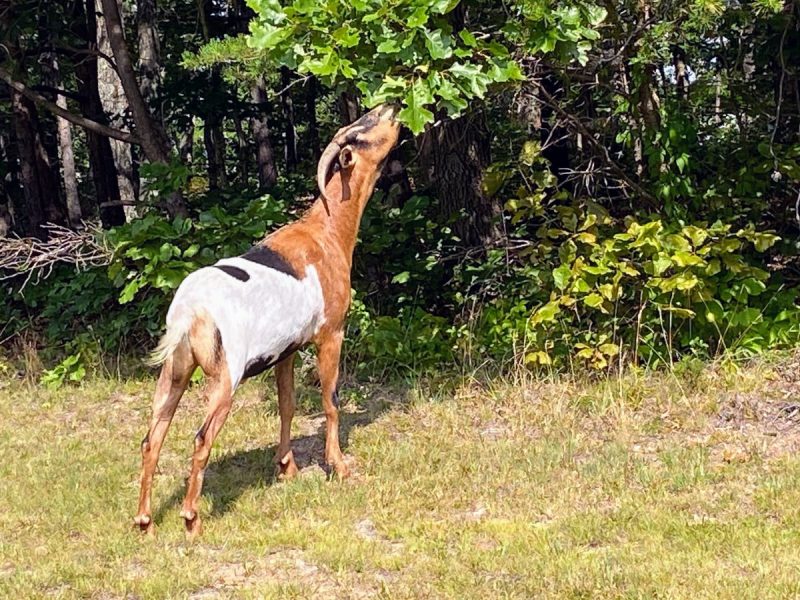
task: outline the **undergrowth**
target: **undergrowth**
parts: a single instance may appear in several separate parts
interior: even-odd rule
[[[364,215],[353,270],[353,295],[344,357],[349,369],[363,377],[407,376],[446,368],[466,372],[491,364],[500,371],[526,368],[539,373],[588,370],[613,372],[628,364],[648,368],[668,367],[689,359],[747,358],[768,350],[793,347],[800,339],[800,314],[797,288],[781,270],[764,267],[773,260],[778,264],[784,244],[774,232],[760,230],[752,223],[692,221],[647,214],[615,216],[594,201],[554,193],[552,175],[537,149],[525,145],[515,165],[528,176],[505,208],[510,230],[504,243],[478,252],[464,249],[447,224],[436,220],[429,198],[417,195],[397,207],[377,193]],[[152,212],[103,234],[114,253],[110,265],[77,272],[69,266],[60,266],[47,278],[19,289],[25,275],[1,282],[7,299],[0,306],[0,339],[11,362],[22,344],[38,353],[45,368],[42,382],[55,387],[93,372],[128,370],[156,343],[173,292],[188,273],[224,257],[238,255],[266,233],[299,216],[309,202],[290,180],[274,197],[227,192],[194,194],[190,218],[165,219]],[[514,176],[510,175],[506,187],[513,187]]]

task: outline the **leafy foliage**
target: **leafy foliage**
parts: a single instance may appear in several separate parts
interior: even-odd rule
[[[398,117],[415,133],[421,132],[426,124],[435,120],[431,107],[439,108],[452,117],[460,114],[472,99],[483,98],[492,84],[522,79],[522,73],[506,47],[493,35],[476,35],[468,30],[455,28],[448,15],[458,4],[458,0],[404,0],[387,3],[374,0],[340,1],[321,3],[298,0],[281,5],[277,0],[253,0],[249,3],[259,17],[252,23],[248,44],[277,62],[301,73],[312,74],[330,86],[345,81],[354,81],[368,107],[385,102],[401,101],[403,108]],[[329,23],[337,23],[338,27],[330,28]]]

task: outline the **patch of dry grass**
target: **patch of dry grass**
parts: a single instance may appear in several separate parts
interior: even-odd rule
[[[296,457],[303,468],[299,479],[278,485],[272,477],[272,455],[279,427],[271,383],[250,382],[239,392],[208,468],[202,506],[204,530],[200,541],[187,543],[178,514],[194,431],[204,416],[198,388],[183,399],[163,453],[155,490],[156,539],[141,538],[130,524],[136,503],[140,440],[145,426],[153,381],[95,381],[54,393],[6,380],[0,387],[0,596],[81,598],[222,597],[450,598],[507,597],[786,597],[800,594],[798,528],[800,512],[800,371],[791,359],[737,371],[709,370],[682,378],[669,375],[633,375],[601,382],[556,381],[466,382],[443,389],[419,383],[411,388],[352,387],[344,393],[346,452],[354,458],[356,474],[349,481],[327,481],[320,467],[322,422],[314,389],[303,390],[294,432]]]

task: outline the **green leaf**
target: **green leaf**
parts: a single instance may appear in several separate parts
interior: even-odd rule
[[[599,351],[607,356],[615,356],[619,353],[620,349],[618,345],[610,343],[606,343],[599,346]]]
[[[413,28],[417,28],[425,24],[428,20],[428,16],[427,7],[421,6],[416,8],[407,21],[408,27]]]
[[[129,282],[123,289],[119,297],[119,303],[124,304],[130,302],[134,297],[136,293],[144,284],[141,280],[137,278]]]
[[[659,253],[652,261],[653,267],[653,274],[658,276],[664,273],[668,269],[672,266],[672,261],[667,255],[663,253]]]
[[[695,248],[700,247],[708,237],[708,232],[704,229],[694,226],[686,226],[682,228],[682,232],[686,237],[690,239]]]
[[[466,64],[455,62],[448,70],[459,82],[463,86],[469,89],[473,96],[483,98],[490,82],[489,78],[482,70],[481,66],[470,64]]]
[[[428,31],[428,29],[424,30],[425,44],[432,59],[436,60],[448,58],[452,55],[451,39],[448,35],[443,37],[441,30]]]
[[[438,84],[434,92],[440,99],[439,103],[448,113],[452,117],[456,116],[469,106],[467,102],[463,97],[462,93],[447,77],[441,76],[437,78]]]
[[[401,49],[400,43],[398,42],[397,38],[392,37],[384,40],[376,48],[377,52],[384,54],[393,54],[398,53]]]
[[[671,259],[677,266],[682,267],[696,266],[705,265],[705,261],[701,258],[691,252],[682,250],[675,253],[671,258]]]
[[[339,45],[345,48],[349,48],[357,46],[360,40],[360,35],[358,31],[347,26],[343,26],[335,30],[330,36],[339,43]]]
[[[467,47],[473,47],[477,46],[477,41],[474,35],[465,29],[462,29],[458,34],[460,38],[464,43]]]
[[[569,283],[571,276],[571,272],[570,268],[566,265],[561,265],[552,272],[555,285],[562,291],[566,288]]]
[[[432,12],[438,14],[446,14],[452,10],[458,5],[460,0],[434,0],[430,6]]]
[[[251,26],[251,34],[248,39],[248,44],[255,49],[264,50],[268,50],[274,48],[284,40],[288,38],[292,32],[291,28],[285,27],[277,27],[268,23],[256,23]]]
[[[766,286],[763,282],[753,278],[749,278],[742,281],[742,284],[747,291],[749,295],[754,296],[759,295],[766,290]]]
[[[550,301],[535,311],[531,319],[531,323],[534,325],[554,321],[556,316],[562,311],[558,302],[559,301]]]
[[[398,120],[408,126],[412,133],[416,135],[422,132],[427,124],[433,121],[434,114],[424,106],[432,102],[432,97],[426,81],[419,78],[413,85],[404,99],[405,107],[398,114]]]
[[[594,308],[598,308],[602,307],[604,301],[602,296],[597,293],[591,293],[584,298],[583,301],[587,306]]]
[[[403,284],[408,282],[410,278],[410,274],[407,270],[403,272],[399,273],[392,278],[391,283]]]
[[[758,232],[753,235],[752,241],[757,251],[764,252],[780,240],[779,236],[770,233],[762,232]]]

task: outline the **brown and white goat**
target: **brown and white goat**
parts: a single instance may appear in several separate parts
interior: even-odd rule
[[[163,363],[154,396],[152,420],[142,444],[141,486],[136,524],[144,531],[152,532],[151,487],[161,447],[179,401],[195,368],[200,365],[207,378],[208,415],[196,435],[190,476],[181,513],[190,534],[199,532],[198,501],[211,448],[230,410],[233,392],[241,381],[275,365],[281,428],[275,459],[280,478],[290,478],[298,472],[290,447],[291,421],[295,410],[293,368],[295,351],[310,342],[316,346],[323,407],[326,417],[325,460],[341,478],[348,475],[338,440],[337,380],[346,313],[349,306],[351,263],[361,216],[389,153],[397,141],[399,129],[394,108],[383,105],[338,131],[319,161],[317,180],[321,195],[301,219],[276,231],[240,257],[226,259],[190,274],[179,287],[168,312],[166,332],[154,354],[154,363]]]

